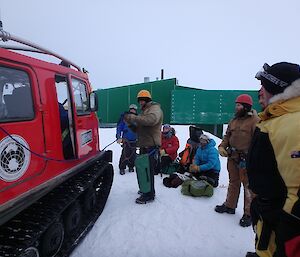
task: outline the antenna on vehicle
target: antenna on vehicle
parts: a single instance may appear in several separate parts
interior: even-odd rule
[[[3,27],[1,13],[1,7],[0,9],[0,30],[3,30]]]

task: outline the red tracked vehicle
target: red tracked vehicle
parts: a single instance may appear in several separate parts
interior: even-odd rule
[[[4,43],[0,46],[0,198],[0,256],[36,257],[67,256],[87,233],[103,210],[111,188],[113,178],[112,155],[111,151],[99,151],[98,122],[96,115],[97,105],[96,95],[92,90],[86,72],[76,65],[62,57],[48,50],[34,44],[11,35],[1,29],[0,37]],[[60,64],[45,61],[25,55],[26,51],[49,55],[59,59]],[[7,47],[6,43],[12,41],[15,45]]]

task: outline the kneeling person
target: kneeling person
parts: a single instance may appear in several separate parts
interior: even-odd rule
[[[218,187],[220,168],[221,168],[218,151],[215,147],[216,143],[213,139],[210,139],[208,135],[202,134],[200,137],[200,145],[198,148],[194,159],[194,163],[190,165],[189,170],[197,179],[205,179],[214,187]]]

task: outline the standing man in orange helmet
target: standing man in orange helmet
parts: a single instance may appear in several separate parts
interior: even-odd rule
[[[235,117],[229,122],[227,130],[221,143],[218,148],[220,156],[228,157],[227,166],[229,177],[229,183],[226,200],[222,205],[218,205],[214,208],[216,212],[221,213],[235,214],[240,192],[241,182],[244,187],[244,213],[239,224],[243,227],[251,226],[250,207],[252,199],[252,194],[248,187],[248,180],[246,168],[246,159],[248,151],[256,125],[259,120],[256,111],[252,109],[253,102],[251,96],[245,94],[237,96],[235,103]]]
[[[142,112],[138,115],[128,114],[125,115],[124,119],[129,125],[129,127],[135,128],[137,135],[137,146],[140,147],[140,154],[147,154],[149,157],[149,169],[141,170],[140,171],[136,165],[136,168],[140,189],[139,193],[141,193],[140,197],[136,199],[136,204],[145,204],[149,202],[154,200],[155,196],[154,181],[154,170],[157,165],[159,158],[159,149],[161,145],[161,128],[163,120],[163,113],[158,103],[152,101],[152,98],[150,92],[146,90],[142,90],[138,92],[137,98],[140,108]]]

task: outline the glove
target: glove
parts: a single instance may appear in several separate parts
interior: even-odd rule
[[[228,157],[228,154],[224,147],[220,146],[218,148],[219,154],[223,157]]]
[[[200,166],[199,166],[195,164],[191,164],[189,167],[189,171],[192,173],[200,172]]]
[[[119,138],[117,141],[118,144],[121,144],[123,142],[122,138]]]
[[[164,149],[161,149],[160,152],[161,157],[162,156],[166,155],[166,153]]]

